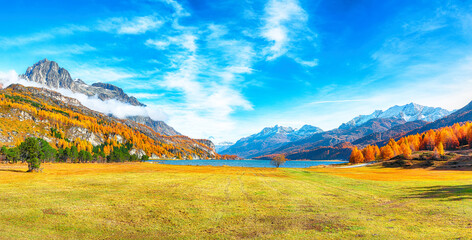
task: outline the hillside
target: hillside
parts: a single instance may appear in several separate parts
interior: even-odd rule
[[[388,141],[392,138],[396,139],[413,130],[419,129],[429,123],[427,122],[419,120],[417,121],[409,122],[399,125],[395,126],[388,130],[384,132],[376,132],[358,139],[352,142],[353,145],[360,147],[373,144],[381,144]]]
[[[218,158],[213,145],[210,141],[193,139],[183,136],[166,136],[158,133],[146,126],[130,120],[117,119],[89,109],[81,105],[79,101],[64,96],[56,92],[42,88],[25,87],[21,85],[12,85],[0,91],[0,146],[15,146],[26,137],[33,136],[43,138],[54,147],[68,147],[75,146],[80,150],[86,150],[90,152],[95,148],[107,155],[115,147],[128,146],[130,153],[141,156],[146,155],[156,158],[180,158],[187,159],[210,158]]]
[[[359,163],[375,161],[385,161],[398,158],[399,162],[393,163],[401,166],[406,164],[406,160],[415,160],[424,161],[419,163],[421,165],[433,166],[435,161],[441,161],[458,160],[453,165],[462,164],[470,168],[470,164],[472,157],[470,149],[472,146],[472,122],[469,121],[464,123],[455,123],[454,125],[435,129],[431,129],[425,132],[413,134],[409,134],[403,137],[398,140],[390,139],[387,144],[380,147],[376,145],[369,145],[360,150],[355,146],[350,157],[350,163]],[[410,161],[409,165],[414,165]],[[457,157],[458,153],[462,156]]]
[[[80,79],[73,79],[70,74],[66,69],[61,67],[55,62],[47,59],[43,59],[32,66],[28,67],[25,73],[19,76],[19,77],[28,81],[34,82],[50,89],[65,89],[77,93],[83,94],[89,97],[96,97],[102,101],[115,100],[130,105],[143,107],[147,105],[140,102],[134,97],[127,95],[120,87],[107,83],[94,83],[90,86]],[[126,118],[147,126],[151,128],[156,132],[166,136],[182,135],[164,122],[154,120],[147,116],[127,116]]]

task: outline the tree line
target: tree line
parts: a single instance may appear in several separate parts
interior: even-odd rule
[[[409,135],[401,138],[397,141],[390,139],[387,145],[380,148],[376,145],[369,145],[361,150],[356,147],[354,147],[350,157],[350,163],[358,163],[387,160],[400,155],[407,159],[411,157],[413,151],[433,151],[433,157],[439,158],[445,154],[445,150],[455,150],[466,147],[472,148],[472,122],[468,122],[461,124],[457,123],[452,126],[434,130],[430,130],[421,134]]]
[[[4,145],[0,150],[0,156],[3,161],[7,163],[11,163],[24,162],[28,163],[28,171],[38,171],[42,162],[64,162],[75,163],[98,162],[115,162],[138,161],[145,161],[150,158],[146,155],[139,157],[135,154],[130,154],[129,152],[133,145],[129,143],[120,146],[116,146],[106,155],[103,150],[107,145],[104,144],[94,147],[91,153],[85,150],[80,150],[74,145],[68,147],[55,149],[48,142],[41,138],[28,137],[16,147],[8,148]]]

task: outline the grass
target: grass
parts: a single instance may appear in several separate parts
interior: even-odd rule
[[[278,239],[466,239],[472,238],[472,172],[462,171],[433,171],[422,169],[391,169],[376,167],[341,169],[330,168],[310,169],[271,169],[251,168],[176,166],[142,163],[124,164],[43,164],[44,173],[24,173],[25,165],[0,165],[0,239],[196,239],[237,239],[241,238]]]

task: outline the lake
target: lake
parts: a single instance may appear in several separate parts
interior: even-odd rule
[[[150,160],[146,162],[148,162],[161,164],[178,165],[206,166],[224,166],[247,167],[254,167],[273,168],[274,166],[270,164],[271,160]],[[325,165],[345,163],[348,161],[328,160],[320,160],[318,161],[288,161],[280,167],[285,168],[307,168],[312,166]]]

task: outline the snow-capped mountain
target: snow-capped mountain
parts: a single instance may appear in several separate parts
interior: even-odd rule
[[[411,103],[401,106],[396,105],[390,108],[385,111],[379,110],[374,111],[371,115],[361,115],[340,126],[341,129],[345,129],[361,125],[372,119],[378,118],[393,119],[402,119],[408,122],[420,120],[424,121],[431,122],[446,116],[452,113],[446,109],[423,106],[415,103]]]
[[[227,142],[222,142],[215,144],[215,150],[218,154],[219,153],[225,150],[230,147],[235,143],[233,142],[229,142],[225,141]]]
[[[319,128],[314,126],[306,125],[299,129],[295,129],[291,127],[285,127],[277,125],[273,127],[268,127],[264,128],[261,132],[252,135],[248,137],[243,138],[239,140],[233,145],[220,152],[223,154],[235,154],[241,157],[250,157],[260,155],[264,153],[275,149],[286,143],[296,141],[301,139],[323,131],[323,130]]]

